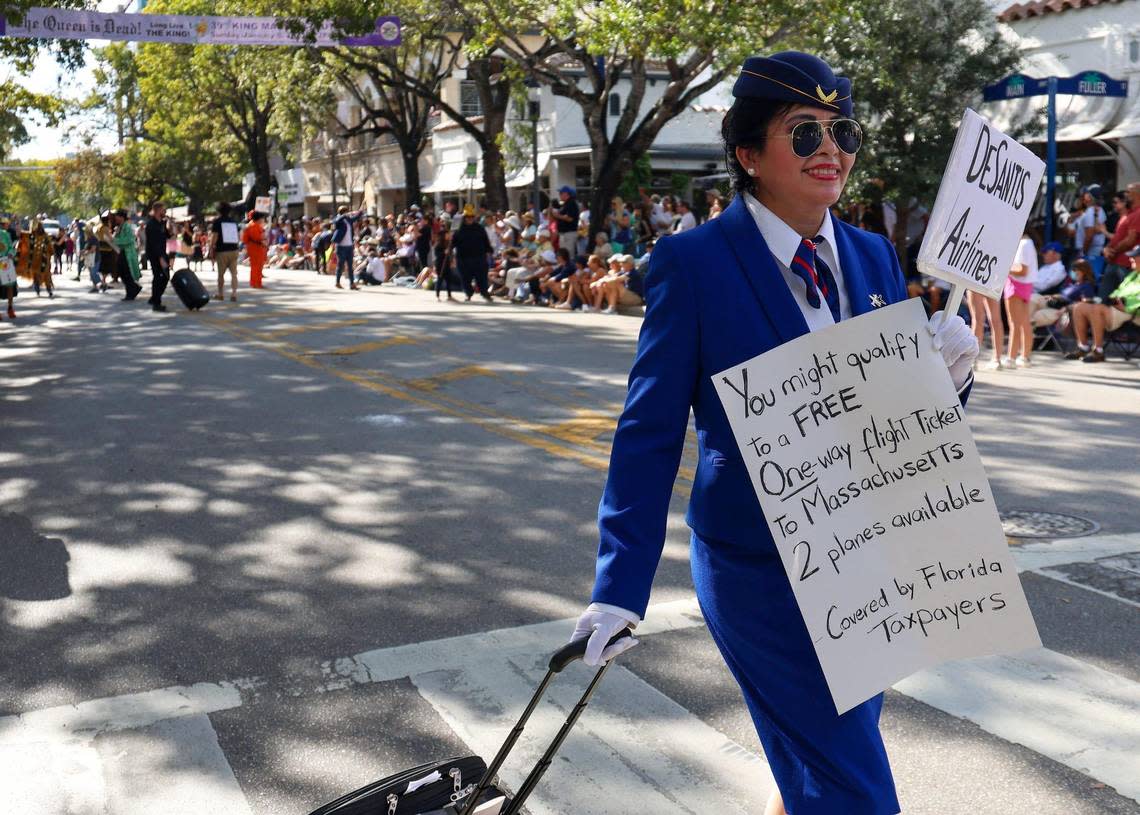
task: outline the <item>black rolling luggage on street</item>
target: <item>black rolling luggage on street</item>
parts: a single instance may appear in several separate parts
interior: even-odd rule
[[[208,303],[210,299],[208,292],[197,276],[189,268],[174,273],[171,282],[174,289],[179,298],[188,310],[199,310]]]
[[[554,757],[585,708],[612,660],[599,668],[542,757],[513,796],[499,789],[496,775],[521,735],[528,721],[556,674],[584,655],[587,639],[582,639],[564,647],[551,658],[547,672],[517,723],[508,736],[489,766],[478,756],[468,756],[420,765],[385,778],[354,791],[313,811],[310,815],[518,815],[527,799],[552,763]],[[614,637],[610,644],[631,635],[627,629]]]

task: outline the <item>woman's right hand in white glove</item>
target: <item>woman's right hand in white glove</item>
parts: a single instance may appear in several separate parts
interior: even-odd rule
[[[632,612],[617,607],[604,604],[591,603],[578,620],[570,641],[575,642],[588,637],[585,653],[583,661],[589,666],[597,666],[630,649],[639,644],[639,640],[630,636],[611,646],[607,647],[609,640],[626,628],[634,629],[640,621],[640,617]]]

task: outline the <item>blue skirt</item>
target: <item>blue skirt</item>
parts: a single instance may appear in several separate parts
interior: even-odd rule
[[[775,550],[757,551],[692,535],[691,564],[696,593],[710,633],[742,691],[788,815],[896,815],[900,810],[888,760],[878,725],[883,700],[882,693],[842,715],[838,715],[785,572]]]

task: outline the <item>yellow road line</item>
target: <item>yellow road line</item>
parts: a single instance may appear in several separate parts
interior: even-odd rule
[[[252,332],[260,338],[269,340],[304,333],[334,329],[366,324],[371,321],[364,318],[352,318],[354,319],[335,320],[263,331]]]
[[[557,457],[572,460],[596,470],[608,471],[608,458],[575,449],[514,429],[510,417],[501,416],[483,417],[441,403],[439,398],[429,393],[421,396],[398,385],[380,381],[385,376],[372,372],[366,373],[334,368],[304,353],[294,344],[263,341],[263,347],[283,357],[309,368],[323,372],[371,391],[424,407],[435,413],[449,415],[476,425],[492,433],[540,450]],[[257,332],[228,324],[222,319],[206,317],[204,321],[238,338],[257,341],[262,339]],[[681,494],[688,494],[688,486],[680,484],[676,487]]]
[[[362,343],[355,345],[336,348],[325,351],[308,351],[307,356],[348,356],[366,353],[391,347],[416,344],[422,342],[422,338],[397,335],[388,339]]]
[[[466,365],[439,374],[412,380],[403,380],[402,384],[419,390],[430,391],[436,391],[443,384],[469,378],[480,377],[497,377],[496,372],[479,365]]]
[[[304,309],[296,308],[287,308],[272,310],[254,311],[247,313],[241,313],[230,315],[226,315],[226,319],[232,321],[270,320],[280,318],[307,315],[311,315],[312,312]]]

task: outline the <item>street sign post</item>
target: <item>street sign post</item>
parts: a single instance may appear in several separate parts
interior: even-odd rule
[[[1115,80],[1098,71],[1087,71],[1068,77],[1035,78],[1020,73],[1011,75],[984,88],[983,97],[986,102],[1009,100],[1043,95],[1047,97],[1046,196],[1045,242],[1052,240],[1055,199],[1055,186],[1057,155],[1056,138],[1057,121],[1056,112],[1056,98],[1058,94],[1107,97],[1126,97],[1128,92],[1128,80]]]

